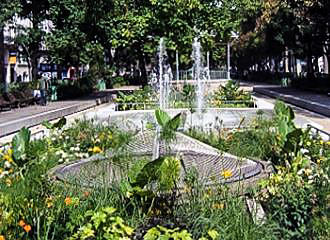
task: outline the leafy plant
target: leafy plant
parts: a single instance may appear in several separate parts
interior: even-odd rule
[[[119,91],[118,94],[117,98],[115,100],[117,104],[118,102],[118,110],[134,110],[147,109],[154,108],[156,100],[155,101],[155,96],[150,87],[147,86],[142,89],[136,90],[133,93],[129,94],[123,94],[125,93]]]
[[[116,240],[120,240],[129,239],[129,236],[131,236],[134,230],[132,228],[125,224],[124,220],[120,217],[114,215],[116,209],[111,207],[106,207],[94,212],[91,210],[87,211],[84,216],[85,220],[87,223],[80,228],[73,236],[68,239],[70,240],[87,239],[92,238],[101,239]]]
[[[166,157],[161,157],[148,163],[140,170],[132,184],[133,188],[137,186],[141,188],[152,182],[156,182],[158,186],[158,190],[163,191],[168,191],[172,190],[175,186],[180,174],[180,167],[181,167],[179,158],[168,156]]]
[[[211,104],[216,106],[217,107],[253,107],[254,104],[250,93],[244,91],[239,89],[239,84],[232,80],[229,80],[226,84],[225,86],[221,86],[216,90],[211,98]]]
[[[192,240],[192,235],[186,230],[180,230],[179,228],[169,229],[158,225],[157,227],[154,227],[148,230],[144,237],[144,240],[163,240],[167,239],[184,240]]]
[[[26,160],[26,156],[27,148],[29,147],[31,132],[27,128],[23,127],[19,132],[19,133],[15,135],[12,141],[13,153],[14,160],[15,160],[17,164],[21,164]]]
[[[51,130],[58,129],[62,129],[65,125],[67,121],[65,117],[62,117],[62,118],[53,124],[52,124],[48,121],[46,121],[46,120],[42,122],[42,125],[48,129]]]
[[[161,138],[167,142],[171,142],[170,141],[175,139],[175,133],[179,127],[181,123],[181,113],[180,113],[176,115],[172,118],[164,111],[160,109],[156,109],[158,110],[155,110],[155,115],[157,122],[161,128]]]

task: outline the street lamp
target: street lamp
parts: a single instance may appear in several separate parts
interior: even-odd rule
[[[232,79],[230,77],[230,67],[231,69],[230,62],[230,53],[231,41],[229,40],[227,44],[227,78],[228,80]],[[231,37],[229,38],[233,39],[237,39],[239,37],[238,34],[232,31],[231,32]]]

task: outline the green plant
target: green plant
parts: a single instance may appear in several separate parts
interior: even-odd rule
[[[53,124],[52,124],[48,121],[46,121],[46,120],[42,122],[42,125],[48,129],[50,130],[61,129],[64,127],[67,121],[65,117],[62,117],[62,118]]]
[[[118,102],[118,110],[134,110],[147,109],[154,108],[156,104],[155,96],[152,90],[149,86],[146,86],[142,89],[136,90],[131,94],[125,94],[119,91],[118,94],[117,98],[115,100],[117,104]]]
[[[19,131],[19,133],[15,135],[12,141],[13,153],[13,157],[16,163],[20,166],[22,166],[26,160],[26,154],[28,146],[30,142],[31,131],[24,127]]]
[[[273,174],[270,178],[260,182],[261,186],[264,190],[259,193],[259,199],[263,202],[266,209],[271,214],[271,218],[279,224],[280,228],[280,237],[286,239],[308,239],[311,237],[322,238],[320,237],[330,236],[330,231],[323,229],[315,229],[312,222],[317,222],[324,227],[328,225],[326,222],[329,217],[329,201],[328,196],[329,190],[328,183],[329,172],[324,171],[325,165],[321,166],[312,167],[309,159],[301,153],[298,153],[289,166],[277,166],[277,172]]]
[[[171,240],[169,239],[182,240],[192,240],[192,237],[190,233],[186,230],[181,230],[178,228],[172,229],[168,229],[164,227],[160,226],[156,226],[158,227],[154,227],[148,230],[144,237],[144,240],[161,240],[166,239]]]
[[[131,236],[134,230],[132,228],[125,224],[124,220],[120,217],[114,215],[116,209],[111,207],[106,207],[94,212],[91,210],[87,211],[84,215],[85,220],[83,221],[87,222],[81,227],[79,229],[74,235],[68,238],[69,240],[88,239],[92,238],[97,239],[122,240],[129,239],[129,236]]]
[[[160,137],[168,143],[173,140],[175,139],[175,134],[181,123],[181,113],[180,113],[176,115],[172,118],[164,111],[160,109],[156,109],[155,111],[155,115],[157,122],[161,128]]]
[[[217,107],[253,107],[254,105],[253,100],[250,93],[244,91],[239,89],[239,84],[232,80],[229,80],[226,84],[225,86],[220,86],[212,95],[210,100],[211,104]]]

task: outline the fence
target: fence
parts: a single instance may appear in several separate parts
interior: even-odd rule
[[[323,139],[329,141],[330,141],[330,133],[327,132],[317,128],[309,124],[307,124],[307,128],[308,126],[311,130],[312,137],[313,136],[319,136]]]
[[[224,80],[228,79],[228,73],[227,71],[215,70],[211,70],[208,72],[205,72],[204,75],[205,80]],[[173,79],[176,81],[191,81],[194,79],[193,72],[192,70],[182,70],[180,71],[179,72],[179,79],[177,79],[177,74],[175,71],[173,74]],[[208,74],[209,72],[209,77],[208,79]]]

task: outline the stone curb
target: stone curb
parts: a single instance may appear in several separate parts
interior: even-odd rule
[[[253,88],[253,91],[260,94],[266,95],[270,97],[277,98],[286,102],[297,106],[323,115],[329,117],[330,117],[330,106],[310,101],[293,96],[285,94],[279,93],[270,89],[266,88],[260,88],[256,87],[258,88]]]

